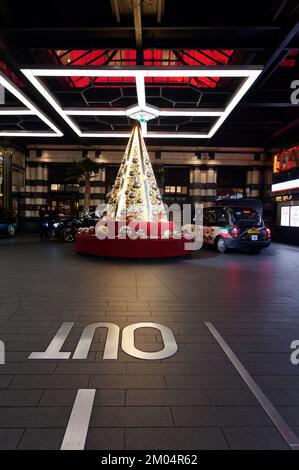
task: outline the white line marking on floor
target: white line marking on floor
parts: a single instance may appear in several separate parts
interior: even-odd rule
[[[65,433],[61,447],[61,450],[83,450],[84,448],[89,425],[95,395],[96,389],[78,389],[76,397],[69,420]]]
[[[264,409],[289,446],[293,450],[299,450],[299,439],[290,428],[286,422],[261,389],[251,376],[235,354],[211,322],[205,322],[205,324],[221,347],[240,375],[246,384]]]

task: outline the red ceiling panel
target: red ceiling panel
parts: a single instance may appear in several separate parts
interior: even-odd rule
[[[189,50],[183,51],[161,50],[145,50],[143,56],[145,66],[197,66],[224,65],[228,64],[233,53],[233,50]],[[74,50],[70,51],[55,51],[62,64],[76,66],[102,66],[107,65],[112,66],[116,65],[121,66],[132,66],[136,65],[136,50],[120,50],[113,54],[113,51],[107,50]],[[199,79],[184,77],[156,77],[146,79],[146,83],[154,84],[163,83],[173,86],[180,86],[190,84],[197,87],[204,87],[213,88],[219,85],[220,77],[203,77]],[[72,77],[72,81],[69,82],[70,86],[84,88],[92,84],[96,86],[116,86],[116,83],[122,82],[128,86],[134,86],[134,79],[127,77],[125,78],[99,77],[95,79],[86,77]]]

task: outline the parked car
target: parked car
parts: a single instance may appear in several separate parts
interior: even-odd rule
[[[203,224],[203,238],[206,245],[215,246],[219,253],[224,253],[228,249],[245,249],[257,253],[262,249],[268,247],[271,242],[271,231],[265,225],[260,212],[256,209],[252,207],[223,206],[221,207],[212,207],[204,209]]]
[[[15,235],[17,227],[17,222],[16,217],[12,216],[11,212],[5,209],[0,208],[0,234],[5,236],[9,238],[13,238]]]
[[[94,211],[91,210],[85,213],[82,217],[78,219],[69,217],[60,216],[53,220],[52,225],[52,237],[59,238],[65,242],[74,242],[76,233],[80,227],[94,227],[99,219],[97,217]]]

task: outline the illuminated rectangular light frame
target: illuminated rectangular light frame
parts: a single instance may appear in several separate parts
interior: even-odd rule
[[[220,110],[202,109],[159,109],[159,116],[214,116],[218,118],[212,126],[208,133],[204,133],[148,132],[145,124],[143,128],[143,137],[160,138],[211,138],[216,132],[262,72],[262,66],[235,67],[231,66],[208,66],[206,67],[160,67],[152,69],[146,67],[130,68],[112,67],[90,68],[72,68],[62,67],[50,69],[45,68],[39,69],[21,69],[24,74],[67,123],[79,137],[129,137],[130,132],[83,132],[69,116],[89,115],[106,116],[126,115],[126,109],[109,110],[97,108],[91,110],[81,109],[63,109],[55,98],[38,77],[63,77],[67,76],[86,77],[135,77],[138,104],[142,109],[146,104],[145,78],[150,77],[221,77],[244,78],[242,83],[233,95],[225,108]]]
[[[271,192],[276,192],[289,190],[298,189],[299,187],[299,179],[293,179],[295,180],[291,180],[283,182],[272,184],[271,190],[273,191]]]
[[[0,131],[0,136],[15,137],[60,137],[64,135],[49,118],[23,94],[23,92],[18,89],[13,82],[8,79],[1,71],[0,74],[0,84],[10,92],[21,102],[25,105],[27,109],[19,108],[0,108],[0,116],[7,115],[34,115],[38,117],[55,132],[47,132],[43,131],[39,132],[35,131]]]

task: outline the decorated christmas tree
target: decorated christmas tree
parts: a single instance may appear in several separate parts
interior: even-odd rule
[[[106,220],[125,220],[148,221],[166,221],[167,219],[161,196],[141,131],[141,126],[138,122],[133,128],[129,141],[116,178],[115,182],[111,191],[107,196],[108,200],[106,211]]]

